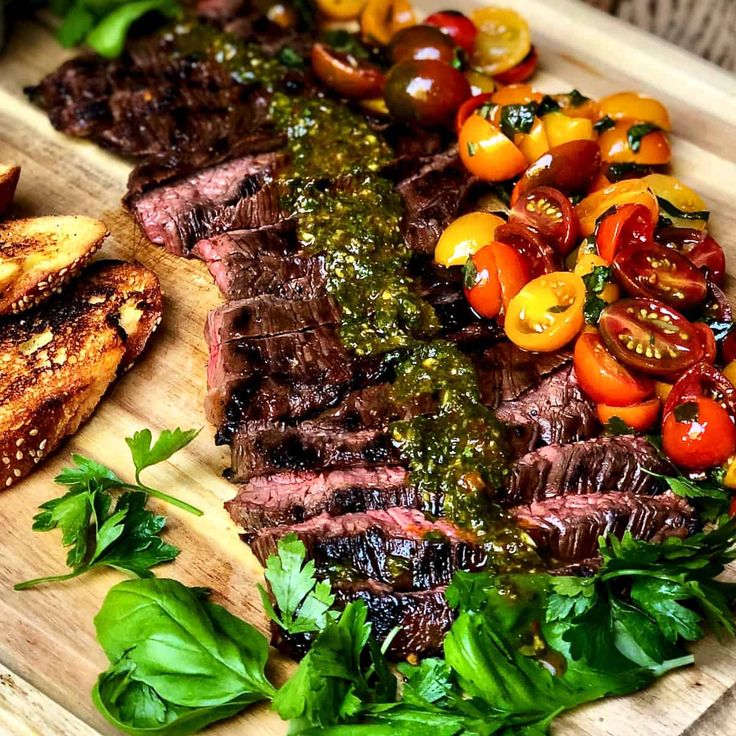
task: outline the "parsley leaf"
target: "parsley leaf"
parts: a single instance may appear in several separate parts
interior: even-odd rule
[[[163,430],[156,441],[152,444],[152,433],[148,428],[135,432],[133,436],[125,440],[130,450],[136,473],[136,481],[140,484],[140,473],[144,469],[168,460],[171,456],[189,444],[199,434],[200,430],[183,430],[177,428],[173,430]]]
[[[731,497],[731,493],[720,484],[709,480],[704,480],[694,481],[681,474],[673,476],[657,473],[648,469],[643,469],[645,473],[661,479],[666,483],[670,491],[679,496],[690,499],[708,498],[723,501],[729,501]]]
[[[305,62],[302,56],[294,49],[287,45],[280,50],[278,54],[278,59],[282,65],[288,68],[302,68],[305,66]]]
[[[609,436],[627,435],[634,434],[634,430],[623,420],[620,417],[613,415],[604,426],[604,433]]]

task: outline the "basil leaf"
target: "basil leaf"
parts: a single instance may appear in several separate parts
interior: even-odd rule
[[[641,142],[644,137],[654,132],[662,130],[659,125],[649,122],[633,124],[627,131],[627,138],[629,146],[634,153],[640,152]]]
[[[537,108],[536,114],[540,118],[549,113],[558,111],[562,108],[557,100],[549,95],[544,95]]]
[[[710,215],[709,211],[706,210],[689,212],[681,210],[672,203],[665,199],[658,196],[657,199],[661,209],[668,215],[671,217],[688,220],[704,221],[708,222]]]
[[[533,126],[537,107],[535,103],[530,103],[526,104],[514,104],[502,106],[500,126],[501,130],[508,138],[513,139],[515,133],[529,133]]]
[[[596,132],[600,134],[614,127],[615,127],[615,122],[613,119],[606,115],[594,123],[593,127]]]

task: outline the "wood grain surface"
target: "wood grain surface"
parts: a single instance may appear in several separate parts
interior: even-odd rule
[[[0,161],[23,165],[15,213],[19,216],[59,213],[91,215],[105,220],[112,234],[102,254],[141,261],[161,277],[167,305],[162,326],[137,366],[117,384],[88,424],[32,476],[0,497],[0,735],[114,734],[92,706],[88,692],[107,662],[94,637],[93,618],[110,586],[122,578],[115,572],[98,572],[67,583],[19,593],[12,591],[14,582],[64,570],[59,535],[32,533],[30,524],[39,504],[59,494],[51,480],[74,451],[108,462],[120,475],[130,473],[124,438],[138,428],[202,427],[206,353],[202,330],[206,313],[220,300],[203,263],[178,259],[147,243],[119,205],[130,165],[90,144],[55,133],[44,114],[26,102],[21,88],[35,83],[68,55],[40,24],[28,23],[18,26],[0,63]],[[573,0],[519,0],[513,5],[529,19],[541,59],[541,71],[535,83],[545,91],[564,91],[574,86],[592,97],[627,88],[652,93],[668,104],[675,124],[673,172],[701,193],[712,209],[712,230],[736,264],[736,210],[732,205],[736,173],[736,79],[708,63]],[[149,483],[174,492],[205,510],[200,520],[168,506],[165,511],[170,520],[167,538],[183,550],[178,560],[158,573],[216,590],[218,601],[265,630],[265,621],[254,585],[262,573],[221,505],[234,491],[220,476],[226,457],[213,443],[208,425],[194,443],[165,467],[150,469]],[[567,736],[736,736],[736,643],[720,644],[710,637],[695,647],[697,666],[669,675],[644,693],[588,706],[560,720],[553,732]],[[209,730],[209,734],[284,735],[286,726],[263,705]],[[279,682],[292,665],[275,655],[272,675]],[[445,6],[446,0],[422,4],[427,11]]]

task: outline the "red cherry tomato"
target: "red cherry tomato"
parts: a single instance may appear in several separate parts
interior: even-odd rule
[[[630,298],[620,300],[602,311],[599,324],[602,339],[609,351],[620,361],[629,367],[652,375],[666,375],[683,371],[702,359],[703,345],[700,335],[690,322],[668,305],[653,299]]]
[[[702,322],[692,322],[693,326],[699,334],[703,348],[703,356],[702,360],[707,363],[713,365],[717,357],[717,346],[713,330],[706,324]]]
[[[455,118],[455,129],[458,136],[465,121],[479,108],[486,104],[490,103],[494,93],[482,93],[484,94],[474,95],[463,102],[458,109]]]
[[[676,382],[668,396],[663,409],[663,416],[666,417],[680,404],[687,401],[692,401],[702,397],[712,398],[725,407],[731,416],[736,417],[736,389],[726,376],[713,366],[705,362],[699,362],[686,371]]]
[[[561,191],[545,186],[534,188],[514,203],[511,214],[511,219],[533,228],[542,235],[557,252],[564,256],[575,246],[579,231],[579,225],[575,211],[569,199]]]
[[[377,97],[381,95],[385,81],[385,75],[374,65],[356,60],[353,56],[336,52],[321,43],[315,43],[312,48],[311,61],[314,74],[328,87],[344,97],[355,99],[365,99]]]
[[[666,227],[658,229],[655,235],[655,239],[664,246],[672,247],[688,258],[699,268],[707,273],[708,277],[720,287],[723,283],[725,272],[725,255],[723,250],[716,240],[702,230],[687,228]]]
[[[600,256],[610,264],[619,250],[628,244],[643,244],[652,242],[655,224],[651,211],[645,205],[629,203],[617,207],[609,214],[601,218],[597,225],[595,233],[596,247]]]
[[[736,330],[732,329],[723,340],[720,347],[723,362],[727,364],[735,360],[736,360]]]
[[[538,62],[538,54],[536,49],[533,45],[525,58],[515,66],[505,71],[495,75],[495,79],[501,84],[506,85],[516,84],[524,82],[531,78],[537,70]]]
[[[654,394],[654,380],[646,376],[638,376],[623,365],[607,350],[597,332],[592,330],[583,332],[576,342],[574,352],[574,368],[577,379],[586,394],[595,402],[612,406],[626,406],[643,401]]]
[[[659,416],[661,402],[658,396],[643,402],[624,407],[619,407],[598,403],[596,409],[600,423],[605,424],[615,417],[619,418],[628,426],[638,432],[645,432],[651,430],[655,425]]]
[[[575,140],[553,147],[528,167],[515,186],[511,198],[512,205],[528,192],[539,186],[549,186],[557,189],[568,195],[586,192],[601,170],[601,154],[596,142],[588,140]]]
[[[707,469],[720,465],[728,460],[736,451],[736,428],[729,413],[712,398],[703,397],[679,403],[664,419],[662,427],[663,451],[677,465],[688,470],[698,471]]]
[[[726,322],[733,322],[734,318],[733,309],[729,300],[721,288],[711,281],[707,279],[708,296],[707,300],[701,308],[701,317],[709,321]]]
[[[654,242],[644,243],[634,242],[621,247],[616,254],[612,262],[614,278],[629,295],[658,299],[683,312],[703,302],[708,294],[706,279],[700,270],[685,257],[675,250],[666,248]]]
[[[517,221],[512,220],[498,227],[493,235],[496,240],[508,245],[526,257],[529,264],[531,277],[536,278],[545,274],[561,270],[561,261],[553,249],[548,245],[537,231]]]
[[[478,31],[474,23],[467,16],[457,11],[451,10],[447,10],[431,14],[424,22],[429,25],[436,26],[444,33],[451,37],[455,44],[461,48],[469,55],[472,53],[476,36]]]

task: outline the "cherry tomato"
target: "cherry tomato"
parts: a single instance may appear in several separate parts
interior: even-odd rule
[[[585,288],[581,277],[569,272],[555,272],[537,278],[526,284],[509,303],[504,327],[508,339],[521,348],[532,351],[547,352],[558,350],[572,340],[584,326],[583,310],[585,299]]]
[[[572,117],[558,111],[545,114],[542,119],[550,146],[555,147],[574,141],[585,140],[593,140],[595,136],[592,123],[589,119],[581,117]]]
[[[463,125],[468,118],[484,105],[491,104],[492,93],[482,93],[484,94],[473,95],[460,105],[455,116],[455,131],[459,137]]]
[[[626,406],[643,401],[654,394],[654,381],[646,376],[638,376],[623,365],[606,349],[597,331],[584,331],[576,342],[574,352],[574,368],[577,379],[586,394],[595,402],[615,406]]]
[[[721,372],[722,372],[723,376],[727,378],[730,383],[736,387],[736,360],[730,360],[727,365],[725,365]]]
[[[726,462],[736,451],[736,428],[729,413],[712,398],[703,397],[678,404],[664,419],[662,427],[663,451],[677,465],[688,470],[705,470]]]
[[[713,398],[725,408],[732,417],[736,416],[736,389],[726,376],[713,366],[701,361],[692,366],[677,380],[664,405],[663,416],[666,417],[681,403],[694,400],[703,397]]]
[[[499,216],[486,212],[479,211],[466,214],[453,221],[443,232],[435,248],[434,259],[437,263],[445,266],[464,265],[470,256],[478,251],[493,240],[496,229],[505,223]]]
[[[537,186],[551,186],[569,195],[585,192],[599,173],[601,165],[600,151],[595,141],[573,141],[551,149],[529,166],[514,188],[511,198],[512,205],[521,197]]]
[[[736,330],[732,329],[722,342],[720,348],[723,361],[729,364],[729,365],[736,361]]]
[[[321,12],[329,18],[335,20],[352,20],[358,18],[368,0],[316,0],[317,7]]]
[[[713,330],[706,324],[702,322],[692,322],[693,326],[699,334],[703,348],[703,356],[702,360],[707,363],[713,365],[717,357],[717,346]]]
[[[363,39],[369,43],[375,43],[386,46],[397,31],[415,24],[416,20],[414,11],[409,0],[368,0],[360,17],[361,32]]]
[[[479,115],[473,114],[466,120],[461,129],[458,144],[459,155],[466,168],[474,175],[486,181],[504,181],[512,178],[522,172],[528,166],[525,157],[512,141],[507,138],[498,127]]]
[[[646,244],[637,243],[629,244],[618,251],[613,260],[613,274],[617,281],[629,295],[658,299],[681,311],[685,311],[703,302],[707,296],[707,286],[705,277],[690,261],[675,250],[651,242]]]
[[[464,289],[466,298],[476,313],[483,317],[490,318],[496,317],[500,312],[505,313],[510,301],[529,280],[529,268],[526,258],[509,246],[498,242],[492,242],[471,256],[467,261],[464,272]]]
[[[659,215],[659,206],[656,198],[641,179],[632,179],[617,182],[589,194],[576,205],[576,211],[580,222],[581,234],[586,237],[593,234],[596,229],[598,219],[611,208],[631,203],[643,204],[650,210],[652,222],[657,223]]]
[[[667,227],[658,229],[655,235],[656,241],[668,247],[674,248],[688,258],[692,263],[703,271],[716,285],[721,286],[724,280],[726,266],[724,250],[713,237],[703,231],[690,228],[683,228]]]
[[[596,249],[601,257],[609,264],[613,262],[616,254],[628,245],[643,245],[651,242],[654,233],[655,221],[649,208],[640,204],[624,204],[616,208],[600,220],[595,232]]]
[[[616,416],[628,426],[638,432],[647,432],[654,427],[658,419],[661,403],[659,397],[655,397],[646,401],[623,407],[618,407],[599,403],[596,407],[597,415],[601,424],[606,424]]]
[[[730,302],[721,288],[711,281],[707,279],[708,293],[709,291],[708,299],[701,309],[701,317],[710,321],[727,322],[732,323],[734,320],[733,310]]]
[[[494,78],[471,69],[465,71],[464,75],[470,84],[472,93],[473,95],[488,94],[492,92],[496,89]]]
[[[536,230],[517,221],[512,220],[496,228],[495,239],[510,246],[527,258],[530,266],[531,276],[534,278],[560,270],[561,262],[554,250],[547,244]]]
[[[699,334],[688,320],[666,304],[652,299],[627,298],[607,307],[602,311],[599,322],[599,328],[603,341],[610,352],[624,365],[648,374],[665,375],[679,372],[688,368],[700,360],[703,354],[703,345]]]
[[[515,66],[503,72],[496,74],[495,78],[500,83],[506,85],[518,84],[526,81],[532,77],[537,70],[538,62],[538,53],[533,44],[528,54]]]
[[[629,140],[629,133],[633,125],[630,121],[621,121],[599,135],[598,143],[601,149],[602,157],[605,162],[620,163],[633,163],[645,165],[660,165],[668,163],[671,159],[671,148],[666,134],[658,130],[647,133],[641,137],[633,147]]]
[[[642,181],[653,191],[655,195],[666,200],[682,211],[688,213],[693,213],[707,211],[707,205],[699,194],[675,177],[669,175],[654,173],[643,177]]]
[[[540,102],[543,94],[533,91],[530,85],[524,84],[514,84],[512,85],[504,86],[497,89],[493,94],[491,98],[492,102],[498,105],[503,106],[515,104],[528,104],[532,102]]]
[[[533,228],[542,235],[555,250],[563,256],[570,252],[576,243],[579,227],[574,209],[569,199],[559,190],[544,186],[535,188],[515,203],[511,212],[511,217],[525,225]]]
[[[431,14],[426,18],[425,23],[436,27],[451,38],[455,45],[461,48],[466,54],[470,55],[473,51],[475,39],[478,31],[474,23],[466,16],[458,11],[450,10],[446,10]]]
[[[605,260],[595,253],[584,253],[580,253],[574,268],[574,272],[582,277],[593,272],[596,267],[608,267],[609,265]],[[620,298],[620,289],[616,283],[612,282],[607,284],[602,292],[598,295],[602,300],[608,304],[612,304]]]
[[[549,150],[550,146],[545,130],[544,124],[542,120],[536,118],[529,133],[516,133],[514,136],[514,142],[524,155],[527,161],[531,163],[536,161]]]
[[[527,55],[531,48],[530,32],[526,20],[513,10],[494,7],[486,7],[472,11],[471,19],[478,30],[470,59],[472,66],[487,74],[496,75],[512,68],[521,62]]]
[[[593,122],[599,119],[599,113],[597,101],[584,97],[574,91],[569,93],[558,94],[552,95],[553,99],[558,103],[562,112],[569,117],[579,117],[586,118]]]
[[[385,81],[383,73],[374,65],[356,60],[353,56],[336,52],[321,43],[315,43],[312,48],[311,58],[312,68],[316,76],[327,86],[344,97],[359,99],[374,98],[381,95]]]
[[[642,94],[630,92],[621,92],[602,98],[598,103],[600,117],[608,117],[616,121],[622,120],[629,121],[644,121],[653,123],[667,131],[672,130],[668,111],[659,101]]]
[[[412,60],[401,62],[393,66],[389,72],[384,90],[384,97],[388,108],[394,118],[403,122],[429,127],[439,125],[451,121],[458,108],[470,95],[470,89],[467,81],[461,72],[447,64],[433,60]]]
[[[456,58],[456,47],[451,38],[433,25],[416,25],[399,30],[393,37],[388,47],[388,56],[392,63],[410,60],[436,60],[452,65]]]

